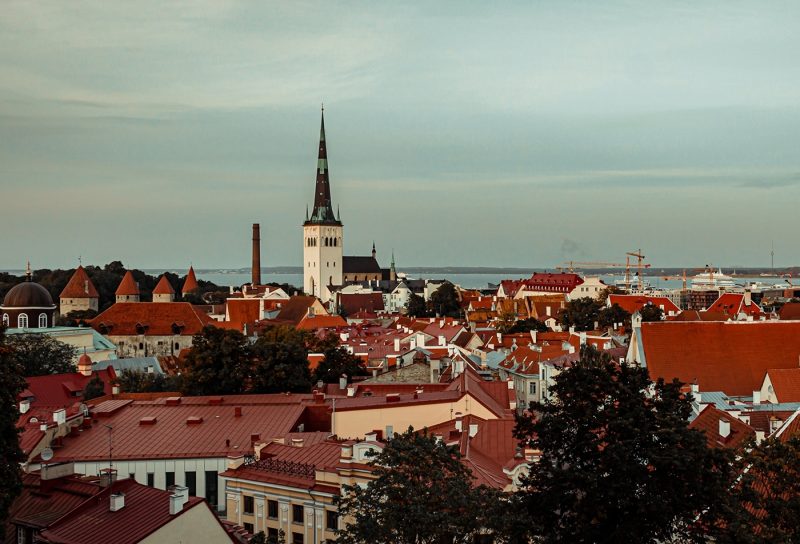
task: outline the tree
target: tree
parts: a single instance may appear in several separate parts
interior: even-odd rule
[[[4,407],[0,412],[0,490],[0,524],[6,521],[10,506],[22,490],[20,463],[26,459],[20,448],[17,422],[20,415],[18,409],[17,396],[25,387],[25,381],[17,358],[5,335],[5,328],[0,325],[0,404]]]
[[[170,376],[158,373],[151,373],[135,370],[125,369],[118,375],[117,380],[122,391],[128,393],[163,392],[178,392],[183,390],[182,381],[182,376]]]
[[[499,315],[495,327],[498,332],[505,334],[510,332],[512,328],[516,325],[517,321],[517,315],[513,312],[504,312]]]
[[[253,358],[251,393],[308,392],[311,387],[311,381],[306,344],[306,334],[291,327],[285,326],[273,326],[263,330],[252,348]]]
[[[664,313],[662,309],[658,306],[651,304],[645,304],[639,311],[641,317],[643,322],[649,322],[662,321]]]
[[[428,317],[428,312],[424,298],[414,293],[411,293],[406,306],[406,314],[412,317]]]
[[[517,321],[511,329],[509,329],[508,333],[521,333],[533,331],[542,332],[548,332],[549,329],[545,323],[534,318],[529,318]]]
[[[206,326],[193,340],[193,345],[185,359],[184,366],[185,374],[183,388],[183,393],[189,395],[212,395],[244,393],[248,386],[252,353],[246,337],[238,331],[221,329],[213,326]]]
[[[29,377],[72,372],[76,369],[72,361],[76,353],[76,349],[45,334],[21,334],[8,337],[8,343],[24,375]]]
[[[484,505],[495,499],[497,495],[484,487],[472,487],[472,474],[461,461],[458,449],[447,445],[424,432],[419,434],[410,428],[405,432],[394,436],[379,454],[372,453],[370,464],[374,478],[366,487],[344,486],[344,494],[336,500],[340,516],[349,521],[345,528],[337,531],[337,543],[344,544],[390,542],[398,544],[437,543],[472,543],[474,538],[487,523]]]
[[[745,543],[750,544],[791,543],[800,541],[800,437],[795,436],[785,441],[772,437],[757,445],[751,442],[743,448],[741,457],[735,462],[736,472],[742,476],[731,489],[729,507],[720,521],[714,524],[717,530],[714,538],[721,544]]]
[[[563,328],[568,329],[573,326],[576,331],[589,331],[595,329],[595,324],[599,318],[599,313],[602,307],[599,301],[589,297],[584,297],[567,302],[560,314],[560,321]]]
[[[281,528],[278,532],[277,536],[268,536],[262,531],[255,534],[250,540],[250,544],[285,544],[285,533]]]
[[[100,397],[105,395],[105,387],[104,383],[96,373],[87,383],[84,389],[83,396],[83,400],[89,400]]]
[[[630,327],[631,314],[615,303],[610,307],[602,308],[598,313],[598,322],[600,326],[605,328],[610,327],[620,324],[626,327]]]
[[[692,536],[697,516],[724,496],[729,478],[730,453],[723,449],[708,449],[704,433],[688,428],[687,419],[691,411],[691,397],[683,394],[679,382],[649,381],[647,369],[625,363],[616,365],[608,355],[590,347],[583,347],[578,362],[557,376],[552,388],[553,400],[532,404],[531,413],[518,417],[515,435],[530,447],[541,452],[540,462],[531,464],[529,475],[523,481],[522,501],[540,542],[656,542]]]
[[[314,382],[321,381],[325,383],[337,383],[341,375],[346,374],[350,379],[354,376],[365,376],[369,374],[362,359],[348,352],[342,347],[337,346],[324,351],[324,357],[315,370],[313,378]]]
[[[451,283],[446,281],[437,289],[432,293],[428,301],[428,315],[444,316],[455,318],[461,317],[463,313],[460,304],[459,296],[455,286]]]

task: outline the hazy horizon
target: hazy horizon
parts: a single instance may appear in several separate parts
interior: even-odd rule
[[[261,223],[263,265],[301,266],[302,222],[313,192],[320,103],[324,101],[333,202],[342,209],[345,255],[368,255],[374,239],[383,267],[394,249],[398,268],[430,266],[552,268],[567,260],[624,262],[625,252],[640,248],[654,267],[770,267],[770,244],[774,241],[776,269],[800,263],[796,205],[800,200],[800,72],[799,4],[791,2],[673,2],[661,5],[632,2],[525,2],[497,5],[458,2],[389,4],[301,2],[245,5],[214,0],[204,3],[6,2],[0,13],[0,206],[0,268],[70,268],[82,261],[99,265],[115,260],[139,269],[236,268],[249,266],[251,223]]]

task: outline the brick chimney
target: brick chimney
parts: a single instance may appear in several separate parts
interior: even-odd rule
[[[252,275],[251,282],[253,286],[261,285],[261,272],[260,249],[260,224],[254,223],[252,226]]]

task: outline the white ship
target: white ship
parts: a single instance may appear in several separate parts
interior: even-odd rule
[[[712,268],[691,278],[691,287],[694,289],[713,289],[734,287],[736,284],[733,277],[724,274],[721,269],[716,273]]]

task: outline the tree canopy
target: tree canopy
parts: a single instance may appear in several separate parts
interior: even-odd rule
[[[688,428],[687,418],[691,411],[691,398],[681,393],[681,383],[650,382],[646,369],[624,363],[618,365],[607,355],[591,347],[583,347],[578,362],[557,376],[551,390],[555,397],[545,402],[533,404],[529,413],[518,418],[515,435],[541,454],[540,461],[531,465],[521,496],[521,502],[535,532],[530,535],[544,542],[658,542],[679,536],[692,537],[697,516],[714,505],[726,492],[730,458],[727,451],[707,448],[704,434]]]
[[[0,412],[0,490],[0,525],[6,520],[11,505],[22,489],[20,465],[25,459],[20,447],[17,426],[19,415],[17,400],[17,396],[25,387],[25,382],[19,364],[12,347],[7,340],[4,327],[0,326],[0,404],[3,408]]]
[[[568,301],[560,313],[560,321],[563,328],[568,329],[573,326],[576,331],[587,331],[594,330],[595,324],[599,321],[599,317],[602,307],[602,303],[595,299],[588,297],[584,297]]]
[[[240,394],[246,392],[252,363],[251,359],[252,353],[246,337],[238,331],[221,329],[213,326],[206,326],[201,333],[194,337],[193,344],[184,361],[184,393],[191,395]]]
[[[489,525],[485,515],[499,499],[494,492],[484,487],[473,487],[470,470],[461,462],[458,450],[424,433],[419,433],[410,428],[405,432],[394,436],[370,462],[375,479],[365,487],[345,486],[343,495],[337,499],[340,517],[351,521],[337,533],[337,542],[343,544],[390,542],[398,544],[451,543],[472,543],[481,530]]]
[[[643,322],[647,322],[662,321],[664,313],[662,309],[658,306],[651,304],[645,304],[639,311],[639,313]]]
[[[428,315],[440,316],[456,318],[462,317],[463,313],[460,304],[458,292],[453,284],[446,281],[430,295],[427,305]]]
[[[288,326],[272,326],[263,331],[251,349],[253,356],[252,380],[250,393],[307,392],[310,390],[311,384],[305,333]]]
[[[426,303],[423,297],[414,293],[410,293],[406,308],[407,315],[414,317],[426,317],[429,315]]]
[[[313,376],[313,382],[321,381],[325,383],[336,383],[342,375],[346,375],[350,378],[357,376],[365,376],[369,374],[362,359],[348,352],[343,347],[336,345],[327,347],[323,352],[324,357],[315,370]]]
[[[602,328],[613,327],[620,325],[627,327],[630,327],[631,314],[615,303],[610,307],[603,307],[598,313],[598,323]]]
[[[76,369],[73,360],[77,349],[46,334],[16,334],[8,337],[7,341],[24,376],[37,376],[72,372]]]

